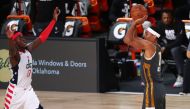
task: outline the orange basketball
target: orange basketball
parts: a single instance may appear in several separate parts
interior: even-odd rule
[[[146,15],[148,15],[147,9],[142,5],[140,4],[136,4],[132,6],[131,10],[130,14],[131,12],[131,18],[135,19],[134,20],[144,17]]]

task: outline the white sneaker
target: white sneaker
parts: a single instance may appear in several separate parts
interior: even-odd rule
[[[180,92],[179,91],[179,95],[184,96],[189,96],[190,94],[190,93]]]
[[[141,86],[145,86],[145,84],[142,80],[141,85]]]
[[[179,95],[185,95],[187,94],[183,92],[179,92]]]
[[[183,77],[179,75],[178,76],[175,83],[174,83],[173,87],[182,87],[183,83]]]

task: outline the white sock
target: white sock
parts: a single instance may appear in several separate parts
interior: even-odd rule
[[[155,109],[155,107],[147,107],[144,109]]]

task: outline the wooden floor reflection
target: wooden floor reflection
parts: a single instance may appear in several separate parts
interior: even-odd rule
[[[141,109],[142,99],[142,94],[127,94],[99,93],[89,93],[69,92],[56,92],[40,91],[36,91],[36,92],[40,99],[42,106],[43,104],[44,109]],[[170,96],[170,95],[166,97],[167,104],[167,108],[165,109],[190,109],[190,96]],[[0,90],[0,109],[2,109],[3,102],[5,91],[6,90]]]

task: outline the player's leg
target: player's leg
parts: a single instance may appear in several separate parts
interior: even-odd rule
[[[165,109],[166,108],[166,104],[164,103],[166,103],[165,98],[165,91],[166,93],[164,85],[160,83],[155,83],[154,89],[156,90],[154,91],[155,97],[155,105],[156,109]]]
[[[145,94],[146,96],[145,92],[146,93],[144,89],[144,95],[143,100],[142,109],[145,109]]]
[[[41,104],[38,105],[40,106],[36,109],[43,109],[43,108]]]
[[[145,82],[144,93],[143,104],[142,109],[155,109],[155,105],[154,94],[154,83],[152,78],[150,72],[145,72],[144,70],[143,75]]]
[[[25,102],[24,109],[43,109],[41,105],[40,104],[39,100],[32,87],[29,89],[28,89],[26,93],[27,93],[27,98]]]
[[[144,93],[143,102],[142,109],[155,109],[154,97],[153,92],[152,94],[153,89],[150,82],[146,82],[145,85]]]
[[[15,85],[11,83],[10,82],[5,95],[4,109],[23,109],[24,105],[24,97],[25,99],[24,95],[25,97],[24,91],[19,88]]]
[[[10,108],[10,105],[12,104],[10,104],[14,95],[13,92],[14,94],[14,90],[15,86],[13,86],[10,84],[9,84],[6,91],[4,101],[4,109],[6,109]],[[12,87],[11,88],[11,86],[12,86]]]

